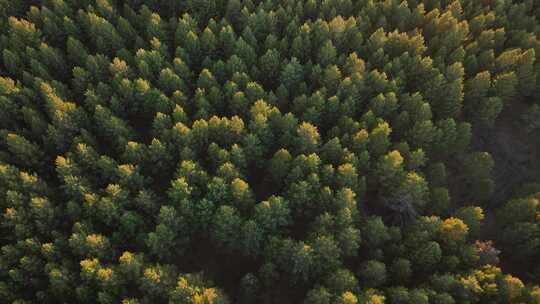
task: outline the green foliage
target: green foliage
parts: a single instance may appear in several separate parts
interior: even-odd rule
[[[477,200],[484,201],[490,197],[494,189],[493,181],[491,178],[491,173],[494,166],[494,162],[490,154],[486,152],[476,152],[469,155],[464,162],[464,169],[467,182],[471,188],[475,190],[475,192],[472,197]]]
[[[172,1],[50,0],[44,1],[0,0],[0,297],[2,303],[228,303],[484,303],[539,303],[539,255],[538,192],[530,186],[495,212],[491,200],[504,186],[497,174],[499,154],[483,152],[483,131],[507,125],[518,112],[531,137],[527,147],[536,148],[540,65],[539,8],[534,1],[354,1],[348,0],[268,1],[208,0]],[[499,257],[522,280],[504,273],[498,267]]]
[[[503,247],[501,248],[508,250],[511,248],[516,253],[508,257],[512,260],[518,261],[524,265],[528,265],[531,269],[529,276],[536,279],[538,278],[535,272],[540,266],[536,262],[540,248],[540,240],[538,233],[540,228],[539,207],[540,206],[538,193],[525,197],[512,199],[497,211],[496,216],[499,235],[498,239]]]
[[[478,234],[481,227],[482,221],[485,217],[484,212],[480,207],[475,207],[471,206],[469,207],[464,207],[457,210],[456,213],[457,218],[461,219],[467,226],[469,230],[469,235],[475,236]]]
[[[384,284],[387,278],[386,268],[385,264],[378,261],[373,260],[369,260],[363,264],[358,272],[359,277],[362,279],[363,285],[370,287],[376,287]]]

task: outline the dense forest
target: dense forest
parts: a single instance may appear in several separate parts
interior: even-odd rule
[[[0,0],[0,303],[202,304],[249,303],[362,304],[540,303],[540,0]]]

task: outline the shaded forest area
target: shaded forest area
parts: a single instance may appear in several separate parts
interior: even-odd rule
[[[513,196],[514,192],[523,185],[529,183],[540,180],[540,169],[539,165],[540,155],[540,142],[538,136],[531,135],[523,125],[525,123],[522,118],[527,112],[529,108],[527,103],[515,100],[510,107],[500,114],[494,127],[492,128],[480,128],[474,132],[472,145],[474,150],[488,151],[494,159],[495,167],[493,174],[493,178],[496,184],[496,188],[492,196],[493,207],[497,207],[504,203]]]
[[[241,303],[370,304],[540,303],[540,2],[533,0],[201,0],[0,0],[0,303],[209,304]]]

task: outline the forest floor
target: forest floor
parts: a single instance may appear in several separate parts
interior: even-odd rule
[[[513,104],[500,114],[493,128],[474,128],[473,133],[472,149],[479,151],[486,151],[491,154],[495,163],[495,167],[493,171],[493,178],[495,182],[495,188],[488,209],[498,207],[509,199],[517,188],[525,183],[534,181],[539,179],[540,157],[540,142],[535,136],[531,136],[524,128],[524,123],[521,118],[524,113],[528,110],[528,105],[522,101],[515,100]]]
[[[540,178],[540,138],[529,134],[524,127],[524,123],[520,117],[530,108],[526,102],[516,100],[513,104],[500,114],[493,128],[474,128],[473,133],[472,148],[477,151],[486,151],[490,153],[494,161],[495,165],[493,172],[493,177],[495,184],[494,192],[489,202],[484,209],[485,216],[479,238],[486,240],[493,240],[497,239],[495,215],[493,211],[511,199],[516,191],[525,184],[531,182],[538,182]],[[528,270],[526,265],[518,265],[514,262],[510,262],[502,255],[501,264],[504,270],[514,274],[525,275]]]

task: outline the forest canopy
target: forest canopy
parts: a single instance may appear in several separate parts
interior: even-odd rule
[[[202,304],[251,303],[368,304],[540,303],[540,19],[540,1],[533,0],[99,0],[0,0],[0,303]]]

